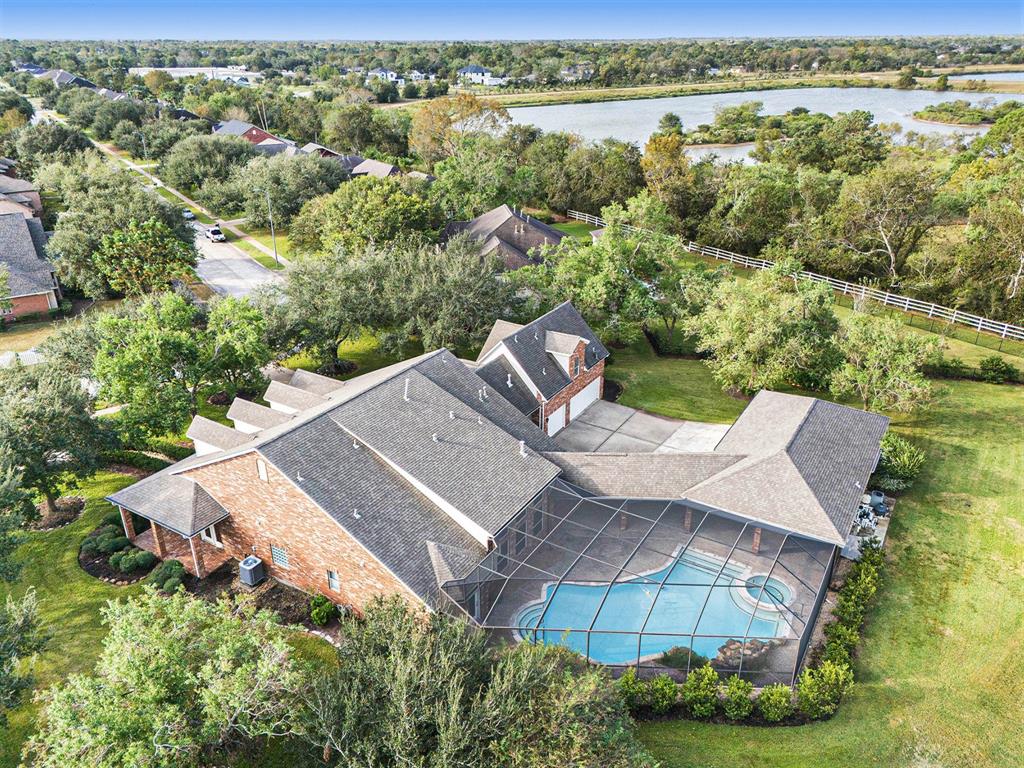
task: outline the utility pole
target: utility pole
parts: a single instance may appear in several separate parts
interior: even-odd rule
[[[274,252],[275,261],[280,267],[280,260],[278,254],[274,224],[272,215],[271,200],[269,192],[269,189],[265,189],[270,227]]]
[[[148,160],[148,150],[144,133],[140,132],[137,132],[141,139],[144,151],[144,157],[147,162]]]

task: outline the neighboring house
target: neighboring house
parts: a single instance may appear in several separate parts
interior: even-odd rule
[[[5,321],[10,321],[26,315],[44,313],[57,308],[61,293],[52,265],[46,258],[45,247],[47,236],[40,221],[35,218],[28,218],[17,212],[0,214],[0,266],[7,271],[7,286],[6,295],[0,297],[10,301],[11,306],[5,309],[0,308],[0,317]]]
[[[483,369],[496,360],[525,385],[538,368],[561,371],[563,360],[582,359],[579,376],[599,369],[608,353],[567,303],[524,327],[496,324],[495,342],[474,369],[443,349],[341,382],[304,371],[274,371],[264,397],[269,407],[236,398],[228,413],[234,429],[197,416],[188,431],[197,453],[108,497],[120,510],[125,533],[137,546],[180,561],[200,579],[231,559],[261,557],[270,577],[361,610],[375,597],[399,595],[415,607],[450,611],[485,629],[498,640],[564,643],[599,662],[614,665],[641,663],[665,672],[661,654],[682,647],[708,659],[722,673],[737,673],[759,684],[793,681],[801,666],[840,549],[850,534],[888,422],[884,417],[806,397],[768,392],[758,394],[713,451],[700,453],[568,453],[526,416],[514,389],[489,383]]]
[[[459,232],[466,232],[481,243],[484,256],[495,254],[503,263],[507,271],[540,262],[539,252],[544,245],[557,245],[566,235],[542,222],[507,205],[502,205],[469,221],[448,223],[443,234],[444,241]]]
[[[353,167],[350,172],[353,177],[360,176],[369,176],[377,178],[384,178],[397,175],[401,175],[401,169],[397,166],[377,160],[371,159],[364,159]]]
[[[352,154],[342,154],[323,145],[311,142],[298,149],[300,154],[316,154],[322,157],[336,161],[343,167],[343,169],[351,174],[355,168],[364,162],[364,158],[360,156]]]
[[[4,174],[0,174],[0,200],[16,204],[30,211],[32,216],[39,216],[42,212],[41,198],[37,187],[33,182]],[[7,205],[6,210],[14,211],[15,209]]]
[[[16,175],[17,161],[6,157],[0,157],[0,175],[3,175],[13,177]]]
[[[42,78],[52,80],[58,88],[69,86],[81,87],[96,90],[99,88],[95,84],[86,79],[61,69],[46,70],[36,76]]]
[[[508,78],[504,77],[495,76],[490,69],[477,65],[469,65],[458,70],[457,73],[459,79],[475,84],[487,86],[498,86],[503,85],[507,82]]]
[[[276,136],[248,122],[235,119],[217,123],[213,126],[213,133],[219,135],[236,136],[252,144],[257,151],[263,154],[272,155],[284,152],[295,147],[295,143],[290,140]]]
[[[571,303],[566,302],[525,326],[502,320],[496,321],[475,362],[470,364],[479,376],[549,435],[555,435],[603,395],[605,361],[610,354]]]
[[[197,114],[186,109],[169,107],[161,109],[161,116],[178,121],[201,120],[207,119]]]
[[[408,73],[408,79],[414,82],[430,81],[433,82],[436,78],[436,74],[432,73],[424,73],[417,70],[413,70]]]
[[[375,79],[393,82],[397,82],[400,78],[398,73],[389,69],[383,68],[373,68],[367,74],[367,81]]]

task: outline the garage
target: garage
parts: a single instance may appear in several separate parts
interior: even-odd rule
[[[600,398],[601,379],[599,377],[589,384],[571,399],[570,404],[570,409],[571,419],[575,420],[589,406]]]
[[[547,434],[554,435],[562,429],[565,425],[565,406],[561,406],[547,415]]]

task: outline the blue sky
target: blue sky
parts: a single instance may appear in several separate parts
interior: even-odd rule
[[[0,0],[0,37],[9,38],[113,39],[117,38],[370,40],[627,38],[836,35],[1024,34],[1024,3],[1019,0],[789,0],[785,2],[754,2],[750,0],[585,0],[489,0],[465,1],[361,0],[205,0]]]

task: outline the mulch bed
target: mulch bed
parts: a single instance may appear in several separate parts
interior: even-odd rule
[[[57,529],[77,520],[85,506],[85,499],[80,496],[68,496],[57,499],[55,512],[49,513],[44,502],[37,506],[40,513],[40,518],[29,526],[31,530],[44,532]]]
[[[125,464],[111,464],[106,467],[107,471],[140,479],[147,477],[154,473],[149,470],[145,470]]]
[[[269,578],[257,587],[251,588],[242,585],[238,578],[238,563],[230,561],[202,580],[186,573],[183,583],[187,591],[202,599],[216,601],[225,596],[232,598],[238,595],[250,595],[254,597],[256,608],[270,610],[278,615],[282,623],[300,626],[329,640],[335,640],[339,633],[339,623],[336,618],[325,627],[318,627],[309,620],[309,595],[302,591],[288,586]]]

